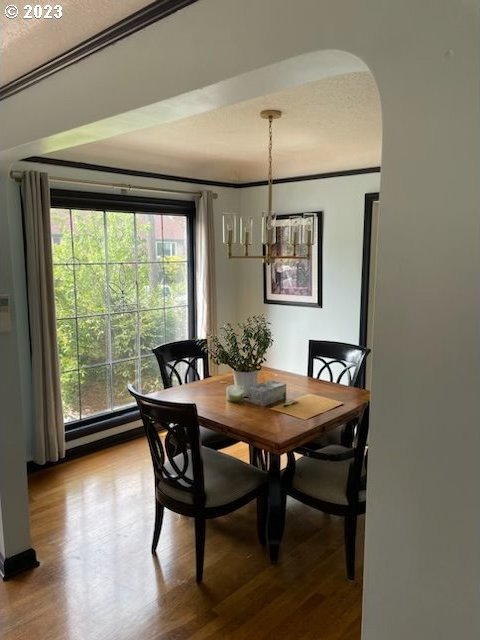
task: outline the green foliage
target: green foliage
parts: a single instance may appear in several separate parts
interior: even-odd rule
[[[131,215],[122,212],[80,211],[72,210],[71,223],[69,210],[52,209],[53,252],[57,335],[61,373],[62,398],[65,420],[76,419],[80,417],[132,403],[126,389],[127,382],[132,382],[149,391],[161,387],[158,369],[150,350],[161,343],[186,338],[188,334],[188,297],[186,256],[167,256],[160,261],[156,260],[154,216],[146,214]],[[114,364],[110,364],[109,353]]]
[[[220,330],[221,336],[209,335],[206,349],[213,361],[217,364],[225,364],[237,371],[245,372],[258,370],[266,359],[265,355],[267,350],[273,343],[272,333],[270,328],[270,324],[263,315],[254,315],[246,319],[246,321],[238,324],[239,332],[235,331],[234,327],[229,323],[225,323]]]

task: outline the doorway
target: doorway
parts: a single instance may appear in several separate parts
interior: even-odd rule
[[[379,192],[365,194],[364,219],[363,248],[360,317],[359,344],[372,348],[373,344],[373,322],[375,302],[377,245],[378,241],[379,203]],[[373,357],[373,349],[365,368],[362,382],[367,389],[371,389],[371,381]]]

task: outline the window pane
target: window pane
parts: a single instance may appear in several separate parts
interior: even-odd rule
[[[73,237],[74,257],[77,262],[84,263],[94,263],[105,262],[104,212],[100,211],[72,210]]]
[[[70,371],[78,369],[77,345],[77,337],[76,322],[75,318],[70,320],[61,320],[57,321],[57,340],[59,356],[60,370],[64,372]]]
[[[65,422],[80,419],[79,385],[79,380],[78,371],[72,371],[70,372],[62,372],[60,376],[62,401],[63,405],[63,414]]]
[[[137,367],[137,360],[130,360],[130,361],[118,363],[112,365],[112,405],[113,409],[117,409],[133,403],[133,400],[127,389],[128,382],[137,387],[137,375],[136,371]]]
[[[113,314],[111,317],[111,337],[112,361],[135,357],[137,353],[137,313],[130,313],[126,314]]]
[[[140,318],[140,345],[141,355],[150,354],[152,349],[160,344],[166,343],[165,336],[165,318],[163,310],[157,310],[155,311],[142,312],[139,314]]]
[[[119,311],[133,310],[137,308],[136,275],[136,269],[134,265],[128,264],[115,264],[109,266],[109,288],[110,308],[112,312]]]
[[[53,263],[64,263],[71,262],[72,258],[72,241],[70,223],[70,211],[67,209],[51,209],[51,217],[50,221],[51,227],[52,251]]]
[[[135,262],[135,240],[134,217],[131,213],[119,212],[106,212],[107,224],[108,258],[108,262]]]
[[[136,215],[137,252],[137,261],[142,262],[150,262],[156,259],[155,246],[155,239],[161,237],[161,216],[150,214],[145,214],[141,213]]]
[[[163,235],[162,236],[164,255],[165,257],[172,256],[185,257],[187,252],[186,249],[187,231],[186,218],[182,216],[163,215],[162,218],[163,223],[162,228]]]
[[[74,270],[72,265],[66,266],[53,265],[53,271],[55,294],[55,305],[57,318],[72,317],[76,316],[75,309],[75,289]]]
[[[103,413],[110,409],[110,396],[108,379],[109,375],[107,366],[84,368],[80,373],[81,379],[80,387],[81,409],[81,417],[84,418],[94,414]]]
[[[102,364],[108,362],[107,351],[107,337],[106,326],[107,318],[104,316],[95,316],[97,317],[78,318],[78,354],[80,366],[87,366],[95,364]]]
[[[80,265],[75,267],[76,281],[77,309],[78,315],[86,315],[102,313],[106,313],[107,310],[105,297],[106,281],[106,269],[105,265]]]
[[[166,297],[166,306],[174,306],[187,305],[188,301],[188,281],[187,262],[179,262],[173,259],[164,263],[165,282],[171,296]]]
[[[164,306],[165,302],[165,298],[169,298],[171,294],[170,288],[165,281],[165,276],[162,265],[158,263],[145,263],[138,266],[138,286],[139,304],[141,308],[159,308]]]
[[[166,324],[166,330],[165,341],[169,342],[188,338],[188,309],[185,305],[184,307],[173,307],[165,310]]]
[[[154,356],[141,357],[141,373],[140,388],[143,393],[150,393],[163,388],[160,375],[158,364]]]

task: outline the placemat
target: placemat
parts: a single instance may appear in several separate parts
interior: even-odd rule
[[[297,418],[305,420],[328,411],[342,405],[342,402],[325,397],[312,394],[307,394],[292,401],[292,405],[286,402],[287,406],[283,403],[273,407],[272,410],[287,414]]]

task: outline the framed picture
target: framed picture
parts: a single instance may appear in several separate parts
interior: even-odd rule
[[[287,258],[273,259],[268,265],[264,265],[264,303],[275,304],[322,307],[322,249],[323,227],[323,212],[309,212],[302,214],[277,215],[274,242],[272,246],[272,257],[279,256],[292,256]],[[300,217],[313,217],[313,233],[311,255],[309,259],[297,259],[293,254],[293,246],[287,242],[290,219]],[[302,246],[297,255],[306,255],[306,247]]]

